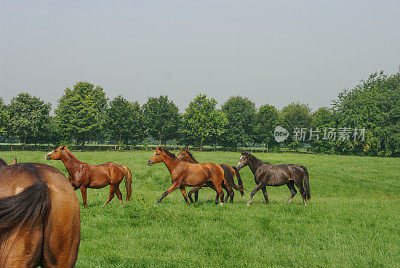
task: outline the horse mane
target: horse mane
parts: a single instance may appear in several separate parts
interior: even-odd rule
[[[197,164],[198,162],[194,157],[191,152],[187,150],[186,152]]]
[[[250,159],[252,161],[262,162],[265,163],[270,164],[259,159],[250,153],[242,153],[243,155],[247,155]]]
[[[170,152],[166,149],[162,147],[160,148],[159,149],[164,152],[168,155],[173,159],[177,158],[176,157],[175,154],[174,154]]]
[[[4,161],[4,160],[0,158],[0,167],[7,166],[9,165]]]

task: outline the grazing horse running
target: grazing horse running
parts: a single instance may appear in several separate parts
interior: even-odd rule
[[[176,189],[180,189],[183,196],[187,204],[189,203],[185,188],[186,186],[201,188],[202,185],[208,181],[211,181],[217,193],[220,200],[220,205],[223,206],[223,193],[221,187],[221,185],[224,179],[224,172],[221,166],[211,163],[205,163],[195,164],[177,159],[175,155],[162,147],[157,147],[155,152],[148,161],[148,165],[152,165],[158,163],[163,162],[171,173],[172,184],[167,191],[166,190],[157,202],[157,204],[161,202],[163,198]]]
[[[77,259],[80,240],[80,211],[78,199],[66,177],[54,167],[38,163],[24,163],[5,166],[4,161],[0,161],[0,267],[34,267],[38,266],[47,267],[74,267]]]
[[[119,185],[125,176],[126,195],[126,202],[129,203],[131,195],[132,174],[128,167],[111,162],[95,165],[88,164],[80,161],[67,149],[67,146],[61,146],[44,156],[46,160],[61,160],[64,164],[69,174],[69,180],[73,187],[76,189],[80,188],[85,209],[87,209],[87,188],[91,188],[100,189],[110,184],[110,190],[109,199],[105,202],[103,206],[107,205],[113,198],[115,193],[121,204],[123,204],[121,190],[120,192]]]
[[[249,153],[242,153],[237,166],[238,170],[248,165],[253,173],[257,187],[252,192],[247,207],[251,204],[254,194],[261,189],[262,190],[267,204],[269,203],[266,186],[281,186],[285,184],[287,185],[291,193],[288,203],[292,201],[297,192],[294,185],[296,185],[302,196],[304,205],[307,205],[306,199],[310,199],[309,175],[307,170],[304,166],[292,164],[287,164],[275,165],[262,161]]]
[[[236,190],[240,191],[242,197],[244,193],[243,188],[243,183],[241,179],[240,175],[236,167],[224,164],[219,164],[224,170],[224,174],[225,178],[222,184],[222,188],[227,191],[227,195],[225,198],[224,202],[227,202],[227,200],[230,196],[230,202],[233,202],[234,194],[232,187]],[[186,148],[181,150],[177,156],[178,159],[181,160],[192,163],[199,163],[193,156],[190,151]],[[202,187],[209,187],[214,189],[211,182],[206,182]],[[239,186],[234,185],[234,176],[236,175],[238,180]],[[195,202],[199,201],[198,200],[198,190],[195,190]],[[191,190],[188,195],[190,200],[193,202],[191,196],[193,192]],[[215,201],[217,204],[218,200],[218,196],[217,194]]]

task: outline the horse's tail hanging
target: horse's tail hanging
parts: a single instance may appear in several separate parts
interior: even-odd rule
[[[243,196],[243,188],[242,186],[238,186],[234,183],[233,176],[229,169],[229,166],[224,164],[219,165],[223,168],[224,172],[224,176],[227,181],[235,190],[240,191]]]
[[[50,192],[47,186],[39,176],[35,167],[31,164],[19,164],[24,166],[29,172],[37,178],[37,182],[26,188],[21,192],[15,195],[6,197],[0,199],[0,251],[1,249],[1,245],[16,232],[18,232],[22,227],[28,230],[36,223],[41,222],[44,224],[47,219],[51,207]]]
[[[129,168],[125,166],[121,166],[124,168],[125,172],[125,178],[126,196],[126,202],[129,203],[130,201],[132,191],[131,187],[132,181],[132,174]]]
[[[303,168],[304,174],[304,183],[306,198],[309,199],[311,198],[310,193],[309,178],[309,174],[307,170],[304,166],[301,166],[302,170]]]
[[[240,192],[242,196],[244,195],[244,191],[243,191],[244,189],[243,182],[241,178],[240,174],[238,170],[235,166],[232,166],[232,167],[234,170],[235,171],[239,186],[240,188],[241,186],[242,190]]]

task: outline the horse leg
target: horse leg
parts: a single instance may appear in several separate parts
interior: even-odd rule
[[[87,210],[87,189],[86,187],[82,185],[80,188],[83,202],[85,210],[86,208]]]
[[[123,205],[123,201],[121,192],[119,188],[119,186],[117,186],[115,190],[115,192],[117,196],[117,197],[122,205]]]
[[[195,201],[197,204],[198,198],[198,189],[195,193]]]
[[[291,193],[291,195],[287,202],[287,203],[291,203],[291,202],[296,194],[297,194],[297,191],[294,186],[294,181],[289,181],[287,184],[288,187]]]
[[[178,188],[180,188],[176,185],[174,184],[172,185],[163,193],[161,197],[156,203],[157,204],[159,204],[162,200],[162,199],[173,191],[177,189]]]
[[[191,203],[195,203],[194,202],[191,196],[192,196],[193,193],[195,193],[195,202],[197,202],[196,195],[198,192],[200,188],[201,190],[201,186],[195,186],[197,187],[193,187],[189,192],[188,196]]]
[[[225,182],[227,183],[224,182],[222,186],[226,191],[227,193],[227,195],[224,200],[224,202],[225,204],[230,196],[230,201],[232,204],[233,200],[233,197],[234,193],[232,189],[232,188],[229,183]]]
[[[306,199],[306,195],[303,187],[303,183],[301,181],[301,183],[298,181],[293,182],[295,183],[300,192],[301,196],[302,196],[304,205],[307,206]]]
[[[215,189],[217,192],[218,196],[220,200],[220,205],[223,206],[224,192],[223,194],[222,188],[220,184],[214,184],[213,182],[213,185]]]
[[[185,188],[186,187],[181,186],[180,189],[182,194],[184,198],[186,203],[189,205],[191,203],[189,203]]]
[[[264,185],[261,181],[251,193],[251,195],[248,203],[247,206],[249,206],[252,202],[253,197],[257,191],[258,192],[263,186],[264,188]]]
[[[116,191],[116,188],[114,184],[110,184],[110,190],[109,199],[103,204],[103,208],[105,206],[113,199],[115,191]]]
[[[266,186],[265,186],[261,188],[267,205],[268,204],[269,204],[268,194],[267,193]]]

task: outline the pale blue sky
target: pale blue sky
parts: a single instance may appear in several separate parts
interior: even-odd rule
[[[400,64],[400,1],[255,1],[251,0],[153,1],[22,1],[0,0],[0,94],[7,102],[19,92],[26,91],[52,103],[54,108],[64,89],[71,86],[77,81],[89,81],[104,88],[109,99],[121,94],[127,98],[144,103],[148,97],[166,94],[183,110],[198,93],[204,93],[221,103],[233,95],[247,96],[259,106],[268,103],[281,108],[291,102],[308,103],[313,109],[329,105],[341,90],[352,87],[372,72],[382,70],[390,74],[397,72]]]

